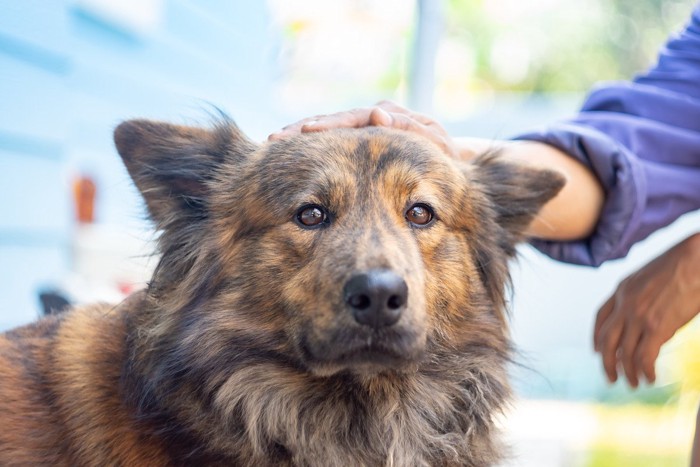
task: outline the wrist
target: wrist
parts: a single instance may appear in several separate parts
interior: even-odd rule
[[[693,290],[700,300],[700,233],[696,233],[683,240],[679,245],[680,249],[679,272],[684,279],[685,277],[685,282],[690,289]]]

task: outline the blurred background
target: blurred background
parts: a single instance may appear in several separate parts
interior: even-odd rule
[[[390,99],[436,116],[452,134],[500,139],[571,114],[580,104],[587,89],[596,81],[626,79],[650,66],[667,36],[684,25],[695,0],[381,0],[273,0],[254,2],[239,0],[0,0],[0,195],[0,331],[34,320],[45,305],[60,307],[61,296],[71,301],[116,300],[143,285],[153,265],[153,231],[111,141],[112,129],[122,120],[139,116],[183,123],[206,123],[219,108],[231,115],[252,138],[261,140],[276,129],[299,118]],[[554,263],[525,245],[513,269],[512,324],[520,364],[512,369],[518,400],[502,422],[516,455],[509,465],[556,466],[687,466],[700,385],[700,323],[692,323],[666,346],[657,365],[660,377],[656,385],[631,392],[622,383],[609,387],[590,344],[596,309],[613,292],[619,280],[690,233],[699,226],[700,214],[691,214],[635,247],[627,259],[610,263],[596,270]]]

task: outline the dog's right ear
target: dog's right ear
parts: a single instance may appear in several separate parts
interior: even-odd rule
[[[496,216],[496,221],[504,230],[506,243],[511,246],[525,239],[525,231],[539,211],[546,203],[559,193],[565,184],[565,178],[560,174],[553,170],[510,161],[498,152],[492,152],[480,156],[473,161],[482,190],[491,201]]]
[[[210,184],[222,163],[243,158],[257,149],[257,145],[251,141],[230,121],[221,122],[211,129],[195,128],[145,120],[132,120],[121,123],[114,131],[114,141],[130,175],[145,199],[150,214],[161,229],[175,218],[197,218],[206,217],[206,208]]]

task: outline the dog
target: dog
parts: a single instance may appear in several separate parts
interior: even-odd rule
[[[508,282],[508,262],[538,209],[560,190],[564,180],[552,171],[509,162],[494,152],[469,163],[449,159],[431,141],[405,132],[379,128],[339,129],[257,144],[245,135],[226,117],[205,129],[144,120],[126,121],[115,129],[115,144],[159,232],[160,261],[147,288],[128,297],[122,304],[79,306],[0,336],[0,465],[212,465],[381,466],[451,465],[482,466],[497,463],[504,453],[495,420],[510,398],[506,366],[511,357],[505,294]]]

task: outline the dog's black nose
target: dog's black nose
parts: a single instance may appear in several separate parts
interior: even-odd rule
[[[391,326],[398,321],[407,302],[408,294],[408,288],[406,282],[398,275],[388,270],[372,270],[365,274],[360,274],[353,277],[345,284],[344,291],[345,302],[349,305],[354,318],[358,323],[376,328]]]

